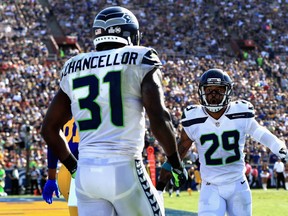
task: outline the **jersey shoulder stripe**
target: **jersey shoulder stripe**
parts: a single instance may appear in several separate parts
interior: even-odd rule
[[[209,117],[203,117],[201,118],[197,118],[184,121],[182,121],[183,128],[184,127],[188,127],[192,125],[199,124],[200,124],[204,123],[207,119]]]
[[[205,122],[208,118],[208,117],[203,111],[201,106],[199,105],[191,105],[184,109],[182,116],[181,122],[183,127],[188,127],[192,125],[199,124],[201,124]]]
[[[236,113],[224,115],[231,120],[233,119],[246,118],[253,118],[255,116],[254,113],[248,112],[245,112],[241,113]]]
[[[244,118],[254,118],[255,114],[254,108],[253,106],[250,102],[243,100],[236,100],[238,101],[231,102],[226,113],[225,112],[225,116],[231,120],[235,119]]]

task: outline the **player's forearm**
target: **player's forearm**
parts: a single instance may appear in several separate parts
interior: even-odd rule
[[[279,155],[279,151],[281,148],[285,148],[286,150],[286,146],[285,143],[278,138],[273,134],[266,128],[262,126],[261,126],[255,121],[250,125],[252,125],[251,127],[250,134],[253,138],[254,139],[262,144],[263,144],[269,148],[274,154]]]
[[[180,158],[178,152],[176,141],[172,124],[169,117],[165,117],[165,115],[169,115],[168,113],[164,113],[166,114],[161,118],[151,118],[150,122],[150,126],[154,136],[157,139],[164,150],[167,156],[169,162],[171,163],[172,167],[177,168],[181,167]]]
[[[48,146],[47,152],[48,168],[51,169],[55,169],[57,168],[58,158],[53,152],[51,148],[49,147]]]
[[[51,180],[56,180],[56,169],[53,169],[49,168],[48,171],[48,179]]]
[[[64,138],[59,135],[59,131],[53,129],[46,128],[42,130],[41,134],[46,143],[56,157],[57,159],[58,157],[60,161],[62,161],[68,157],[70,153],[70,151],[66,143],[63,139]]]
[[[287,149],[285,143],[276,137],[276,136],[269,132],[268,132],[264,134],[263,135],[260,140],[260,144],[261,143],[268,147],[272,152],[278,156],[279,156],[279,152],[281,148]]]
[[[73,155],[67,145],[63,138],[57,133],[51,136],[47,136],[46,137],[44,132],[43,135],[42,135],[46,142],[49,147],[53,152],[59,159],[69,171],[72,174],[76,172],[77,166],[77,160]]]
[[[176,152],[177,148],[176,143],[176,139],[174,133],[170,115],[168,111],[165,106],[164,99],[164,95],[162,87],[161,72],[160,70],[154,69],[147,74],[143,80],[141,88],[142,99],[143,101],[143,106],[145,107],[150,123],[150,127],[155,137],[163,148],[166,154],[167,155],[171,155]]]
[[[186,156],[189,150],[191,145],[190,146],[184,145],[180,143],[178,146],[178,150],[181,160]]]
[[[180,141],[178,145],[178,151],[181,158],[181,160],[186,156],[192,144],[192,140],[190,139],[185,131],[185,130],[184,128],[181,132],[181,137]]]
[[[152,131],[153,134],[163,148],[167,156],[171,155],[177,151],[176,140],[174,133],[174,132],[172,129],[171,124],[169,121],[160,119],[162,120],[155,120],[150,121],[150,127]]]

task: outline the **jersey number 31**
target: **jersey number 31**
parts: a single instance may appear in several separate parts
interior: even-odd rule
[[[89,110],[91,118],[89,119],[78,120],[79,129],[80,131],[97,129],[102,122],[101,115],[101,108],[99,104],[98,104],[96,100],[99,95],[100,91],[100,85],[109,84],[109,96],[110,108],[111,122],[116,126],[123,126],[123,108],[122,104],[121,83],[121,71],[109,71],[103,78],[103,82],[100,82],[99,78],[94,75],[90,75],[83,77],[78,78],[73,80],[73,90],[78,89],[84,87],[89,87],[89,93],[87,97],[78,99],[79,105],[81,110]]]

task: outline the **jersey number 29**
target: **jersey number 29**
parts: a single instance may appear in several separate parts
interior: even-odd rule
[[[220,143],[217,135],[215,134],[206,134],[201,136],[200,141],[202,146],[207,142],[212,142],[212,144],[205,153],[204,156],[205,154],[206,165],[218,165],[229,164],[239,160],[240,159],[239,142],[239,133],[236,129],[232,131],[227,131],[225,132],[221,135],[222,147],[225,151],[234,151],[234,155],[229,156],[226,158],[213,158],[212,156],[220,146]]]

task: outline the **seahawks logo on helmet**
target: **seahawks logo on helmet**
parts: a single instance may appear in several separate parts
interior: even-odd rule
[[[132,20],[131,18],[128,14],[124,14],[123,18],[126,20],[126,23],[132,23],[133,22],[133,18]]]

